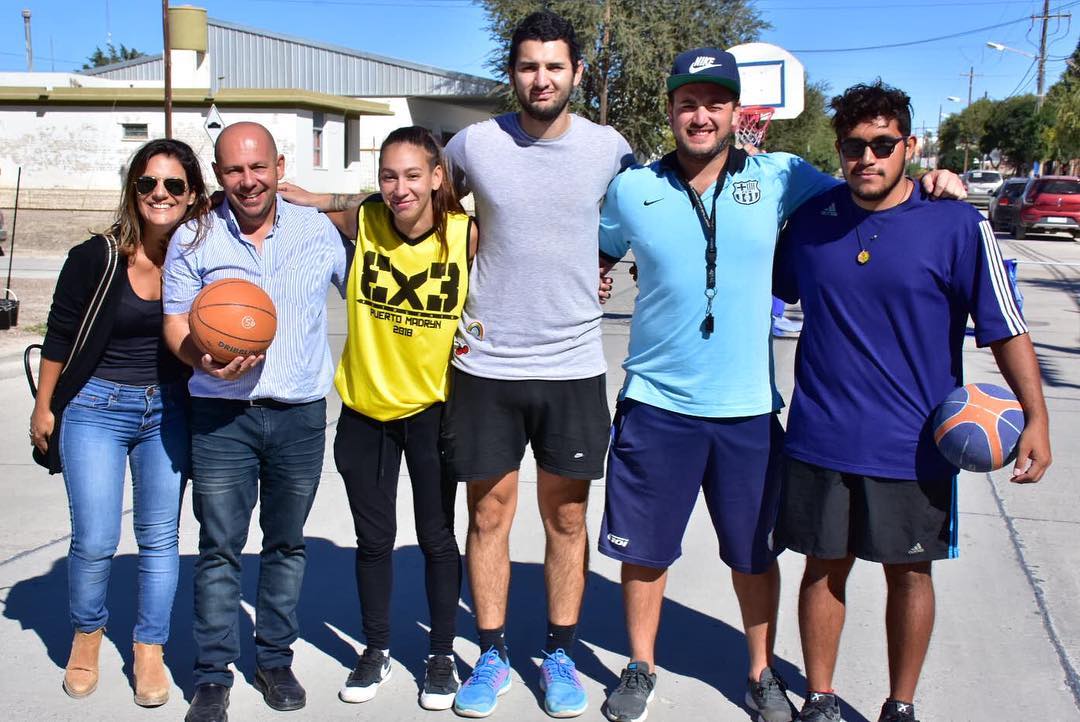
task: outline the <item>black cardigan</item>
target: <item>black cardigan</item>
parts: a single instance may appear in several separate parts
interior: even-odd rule
[[[127,270],[126,258],[121,255],[105,281],[104,299],[99,311],[88,318],[88,327],[84,332],[85,342],[77,353],[73,352],[87,308],[93,299],[109,263],[109,241],[103,236],[97,235],[71,249],[59,275],[50,309],[41,357],[65,365],[52,397],[50,408],[55,418],[54,428],[49,441],[46,464],[51,475],[62,471],[59,450],[60,429],[63,411],[93,374],[110,338],[120,301],[122,285],[117,282]]]

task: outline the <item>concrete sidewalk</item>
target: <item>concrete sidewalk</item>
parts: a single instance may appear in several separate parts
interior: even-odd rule
[[[961,475],[961,559],[936,565],[938,619],[917,702],[920,720],[1072,720],[1080,718],[1080,507],[1075,480],[1080,469],[1080,268],[1021,264],[1025,310],[1043,363],[1056,459],[1048,478],[1034,488],[1009,485],[1006,473]],[[31,462],[25,429],[32,404],[21,377],[0,379],[0,396],[7,412],[0,416],[0,492],[7,501],[0,510],[0,645],[6,657],[0,682],[6,720],[181,720],[191,691],[191,579],[198,532],[187,495],[181,525],[182,572],[166,659],[177,686],[167,706],[147,712],[132,703],[130,633],[134,618],[136,551],[128,515],[113,569],[109,621],[99,690],[83,701],[70,700],[59,688],[71,638],[67,609],[66,561],[69,521],[62,478],[49,476]],[[253,642],[247,641],[229,708],[232,720],[452,719],[452,713],[424,713],[415,702],[426,646],[423,562],[413,531],[409,485],[400,485],[398,550],[395,557],[393,676],[373,702],[351,707],[335,697],[361,646],[353,567],[353,534],[345,496],[329,451],[340,403],[334,397],[329,406],[331,418],[323,480],[308,526],[310,560],[300,610],[301,629],[294,669],[308,690],[308,707],[299,713],[269,711],[253,688]],[[746,654],[736,602],[703,505],[699,503],[684,541],[684,556],[671,571],[658,654],[660,677],[649,720],[747,720],[743,700]],[[537,668],[545,621],[542,531],[533,498],[535,471],[529,459],[523,467],[524,486],[512,538],[513,576],[508,633],[516,683],[491,719],[543,720]],[[836,682],[848,722],[874,721],[887,691],[883,581],[879,566],[857,564],[849,586],[849,610]],[[581,719],[598,720],[604,695],[615,685],[627,653],[617,564],[594,552],[575,658],[585,678],[592,706]],[[795,613],[802,557],[789,552],[780,557],[784,581],[776,665],[797,696],[806,692]],[[622,269],[604,328],[611,399],[621,384],[633,291]],[[1006,255],[1030,262],[1080,262],[1080,246],[1070,241],[1002,241]],[[245,595],[240,629],[251,637],[259,532],[254,523],[245,555]],[[478,656],[467,588],[460,606],[458,652],[463,677]],[[990,353],[970,345],[966,353],[968,380],[999,381]],[[778,380],[786,398],[790,395],[794,339],[774,343]],[[603,507],[603,482],[593,486],[588,517],[594,545]],[[459,494],[457,529],[463,546],[466,519],[463,494]],[[332,301],[332,329],[343,329],[343,305]]]

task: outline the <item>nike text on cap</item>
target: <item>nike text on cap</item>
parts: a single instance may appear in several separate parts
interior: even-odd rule
[[[738,67],[734,56],[725,51],[714,48],[699,48],[683,52],[676,57],[667,81],[667,88],[669,93],[685,84],[701,82],[712,82],[727,88],[739,97],[741,90]]]

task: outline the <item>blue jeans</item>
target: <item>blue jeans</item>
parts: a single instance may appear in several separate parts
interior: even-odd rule
[[[68,560],[69,600],[72,623],[79,631],[90,632],[106,625],[109,616],[105,604],[111,564],[120,538],[126,462],[130,463],[133,488],[133,525],[138,548],[138,608],[133,640],[148,644],[164,644],[169,638],[171,612],[179,574],[178,527],[183,484],[189,468],[189,439],[186,410],[186,392],[182,383],[169,386],[128,386],[92,377],[64,410],[59,442],[64,478],[69,500],[72,534]]]
[[[193,631],[197,647],[194,676],[195,684],[213,683],[232,686],[232,673],[227,667],[240,657],[239,606],[241,595],[241,557],[256,500],[260,503],[260,526],[263,534],[256,604],[255,638],[257,667],[266,669],[292,665],[291,645],[298,636],[297,606],[306,560],[303,526],[310,511],[321,474],[325,440],[326,400],[284,408],[251,407],[221,399],[196,398],[192,399],[192,480],[194,513],[200,523],[199,556],[195,566]]]

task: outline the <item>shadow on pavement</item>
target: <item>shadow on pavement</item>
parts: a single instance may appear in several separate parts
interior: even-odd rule
[[[343,681],[356,661],[358,650],[341,633],[362,641],[354,572],[355,550],[320,537],[308,537],[308,567],[298,611],[301,638],[341,664]],[[743,632],[705,613],[669,599],[664,601],[662,625],[657,644],[657,659],[663,671],[702,680],[744,710],[746,650]],[[66,664],[72,638],[68,612],[66,558],[61,558],[43,575],[18,582],[9,590],[4,615],[39,635],[59,673]],[[618,684],[618,670],[607,667],[589,647],[604,649],[626,659],[628,652],[620,584],[590,571],[579,628],[579,639],[585,643],[573,650],[580,673],[601,683],[608,692]],[[392,631],[392,656],[417,679],[422,681],[428,648],[427,625],[429,619],[424,584],[424,558],[418,546],[410,545],[395,550]],[[513,563],[507,635],[512,664],[542,706],[538,667],[531,657],[540,657],[546,632],[546,599],[542,563]],[[192,635],[192,583],[195,555],[181,555],[180,581],[173,612],[171,641],[166,645],[165,660],[175,681],[190,702],[195,651]],[[135,619],[137,555],[124,554],[114,557],[108,601],[110,616],[106,634],[124,659],[124,673],[131,678],[131,632]],[[242,608],[239,617],[242,651],[238,669],[250,685],[254,676],[254,627],[252,617]],[[258,554],[244,554],[242,598],[253,607],[258,574]],[[458,635],[475,641],[475,620],[471,612],[471,599],[466,583],[458,616]],[[777,657],[775,667],[795,691],[805,691],[805,679],[796,664]],[[845,718],[851,722],[866,722],[862,716],[845,706]],[[471,671],[470,660],[460,666],[463,678]]]

